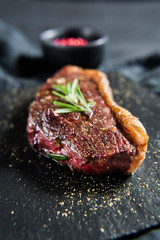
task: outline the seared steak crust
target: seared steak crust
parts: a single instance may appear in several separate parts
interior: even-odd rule
[[[113,173],[113,171],[120,170],[125,173],[129,173],[135,171],[145,157],[148,137],[142,124],[126,110],[120,107],[113,101],[112,94],[106,75],[96,70],[86,70],[73,66],[66,66],[58,72],[43,85],[38,92],[35,100],[30,107],[27,128],[29,142],[35,150],[45,155],[49,153],[61,154],[67,156],[67,160],[59,162],[68,165],[72,170],[76,169],[91,174]],[[79,82],[80,88],[84,96],[87,101],[94,101],[95,105],[92,107],[93,113],[92,118],[86,113],[75,112],[71,113],[55,114],[54,110],[58,107],[53,104],[53,101],[58,99],[58,97],[52,94],[53,84],[66,84],[73,81],[76,77]]]

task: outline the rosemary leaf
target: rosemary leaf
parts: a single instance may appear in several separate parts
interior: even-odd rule
[[[47,153],[47,156],[52,159],[55,160],[59,161],[57,160],[62,161],[63,161],[67,159],[68,158],[64,155],[61,155],[49,153]]]
[[[57,109],[56,108],[55,113],[61,113],[78,112],[89,112],[91,117],[93,113],[91,109],[91,107],[95,105],[95,104],[96,103],[92,102],[87,103],[82,93],[78,84],[78,79],[74,79],[73,82],[69,83],[66,85],[53,85],[53,88],[56,89],[52,91],[53,94],[59,97],[65,101],[64,103],[59,101],[54,101],[53,103],[58,106],[62,107],[64,108]],[[79,100],[80,104],[78,102]],[[68,102],[68,103],[65,103],[66,102]]]
[[[71,93],[71,98],[73,98],[73,99],[77,104],[78,100],[77,95],[77,91],[78,79],[74,79],[73,84],[72,82]]]
[[[65,96],[59,93],[60,92],[52,91],[53,94],[63,99],[65,99]]]
[[[81,104],[87,108],[88,108],[88,104],[85,99],[81,92],[79,86],[77,89],[79,101],[81,102]]]
[[[57,101],[54,101],[53,103],[58,106],[61,106],[62,107],[75,109],[76,107],[76,109],[78,108],[73,105],[61,102]]]
[[[58,91],[63,93],[64,94],[68,94],[68,91],[65,85],[54,85],[54,89]]]
[[[65,113],[78,112],[84,112],[84,110],[77,108],[73,109],[67,108],[61,108],[56,110],[53,112],[58,113]]]

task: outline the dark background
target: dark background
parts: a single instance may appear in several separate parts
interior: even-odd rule
[[[84,2],[76,1],[69,2],[55,1],[56,2],[48,1],[0,1],[0,19],[15,26],[34,44],[39,48],[39,42],[38,37],[40,32],[51,27],[77,25],[92,25],[101,28],[108,34],[110,39],[108,47],[108,53],[106,56],[109,64],[118,63],[122,62],[124,60],[132,59],[137,57],[147,55],[159,51],[160,47],[160,2],[156,1],[112,1],[95,1],[91,3],[90,1],[82,1]]]

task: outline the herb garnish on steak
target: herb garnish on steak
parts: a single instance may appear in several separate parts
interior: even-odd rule
[[[57,109],[53,112],[57,113],[61,113],[78,112],[88,112],[90,113],[90,117],[92,116],[93,112],[91,109],[91,105],[92,106],[96,103],[91,102],[87,103],[82,93],[78,84],[78,79],[74,79],[73,82],[69,83],[68,83],[65,85],[58,85],[54,84],[53,87],[53,88],[58,91],[52,91],[53,94],[59,97],[63,100],[64,100],[63,102],[57,101],[53,101],[54,104],[64,108]],[[81,104],[78,103],[80,102]]]
[[[31,146],[37,151],[58,161],[62,164],[67,164],[72,170],[76,169],[91,174],[96,174],[111,173],[117,170],[120,170],[125,173],[130,173],[136,170],[144,158],[147,147],[147,143],[148,137],[142,124],[126,110],[120,107],[113,101],[112,94],[107,77],[102,73],[95,70],[84,70],[78,67],[72,66],[67,66],[58,72],[44,84],[36,95],[36,99],[32,104],[30,108],[27,127],[28,137]],[[60,89],[65,89],[65,86],[73,86],[73,83],[80,88],[80,90],[90,110],[78,111],[71,111],[63,112],[64,106],[63,104],[67,104],[66,99],[62,98]],[[80,107],[84,107],[81,100],[77,98],[77,103]],[[58,159],[54,159],[54,154],[62,156]],[[55,87],[59,84],[60,88]],[[63,93],[65,97],[67,95]],[[58,103],[63,103],[62,105]]]

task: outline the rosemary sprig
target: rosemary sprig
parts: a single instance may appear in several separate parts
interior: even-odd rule
[[[64,155],[60,155],[51,153],[47,153],[47,156],[52,159],[55,160],[59,161],[63,161],[67,159],[68,158]]]
[[[53,103],[58,106],[63,107],[61,108],[57,109],[53,112],[57,113],[61,113],[78,112],[89,112],[90,116],[91,117],[93,113],[91,107],[95,105],[95,104],[96,103],[92,102],[87,103],[82,93],[78,84],[78,79],[74,79],[73,82],[69,83],[65,85],[53,85],[53,88],[56,89],[52,91],[53,94],[59,97],[66,102],[54,101]],[[80,101],[80,105],[79,103]],[[69,103],[66,103],[67,102]]]

